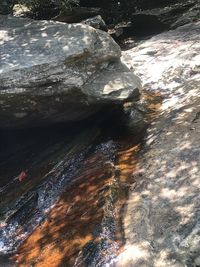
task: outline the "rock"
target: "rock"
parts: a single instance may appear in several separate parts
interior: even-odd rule
[[[10,13],[12,9],[13,3],[13,1],[11,0],[2,0],[0,6],[0,14],[1,14],[5,15]]]
[[[14,17],[0,16],[0,43],[1,47],[0,54],[1,63],[0,68],[0,115],[1,127],[20,127],[41,125],[64,121],[72,121],[82,119],[92,114],[106,105],[110,105],[123,102],[127,99],[137,96],[139,93],[140,81],[128,68],[123,66],[119,60],[121,52],[119,47],[107,33],[82,24],[66,24],[50,21],[36,21]]]
[[[167,26],[161,21],[159,19],[157,16],[158,15],[152,15],[150,11],[149,13],[151,14],[146,13],[146,11],[142,12],[139,12],[134,14],[131,19],[132,25],[129,29],[127,36],[141,36],[157,34],[167,29]]]
[[[85,85],[85,89],[90,97],[92,102],[92,97],[94,97],[96,102],[101,101],[99,102],[106,101],[120,101],[122,102],[135,99],[138,100],[140,84],[140,79],[135,75],[131,72],[126,71],[128,68],[124,65],[117,62],[112,64],[111,64],[104,70],[97,74],[94,74],[92,84]],[[135,87],[133,91],[133,83]]]
[[[96,29],[101,29],[99,30],[107,31],[107,27],[104,21],[100,15],[90,18],[87,19],[82,21],[82,23],[83,23],[92,27]]]
[[[140,77],[142,78],[143,86],[146,90],[150,89],[164,94],[165,95],[171,95],[175,90],[178,102],[182,96],[185,100],[185,92],[181,92],[180,88],[187,85],[185,84],[194,81],[199,77],[199,55],[198,51],[199,47],[198,42],[199,42],[200,26],[200,22],[196,22],[180,27],[175,30],[159,34],[133,48],[122,53],[122,61]],[[167,109],[167,103],[165,105]]]
[[[13,8],[12,12],[13,16],[18,17],[25,17],[29,14],[31,13],[31,9],[26,6],[27,5],[19,4],[15,4],[13,7]]]
[[[163,100],[157,119],[152,122],[146,134],[137,169],[132,176],[136,182],[135,189],[130,193],[126,212],[123,223],[126,242],[124,252],[119,255],[118,266],[123,267],[151,266],[168,267],[199,266],[200,244],[200,178],[199,174],[200,158],[200,134],[200,118],[199,114],[200,98],[199,88],[200,80],[200,22],[188,24],[171,31],[160,34],[146,41],[129,51],[123,52],[123,59],[143,81],[144,89],[155,94],[162,94]]]
[[[132,30],[132,34],[137,36],[146,35],[156,34],[168,29],[173,29],[191,22],[198,20],[200,17],[200,6],[199,2],[195,0],[189,1],[181,1],[174,4],[170,3],[165,3],[164,7],[162,4],[161,4],[154,8],[149,9],[145,9],[145,3],[141,10],[136,12],[132,14],[131,19],[132,25],[133,23]]]
[[[73,23],[81,22],[82,20],[86,20],[86,19],[94,17],[100,15],[102,15],[102,10],[99,8],[80,7],[79,7],[75,7],[64,11],[61,11],[60,14],[53,18],[55,20],[60,22]]]
[[[110,0],[104,1],[91,1],[81,0],[80,5],[86,6],[97,7],[97,6],[102,8],[102,14],[101,14],[107,25],[110,23],[118,23],[122,21],[131,22],[133,26],[129,27],[120,27],[124,30],[122,34],[126,37],[135,36],[145,36],[159,33],[167,29],[173,29],[179,26],[198,20],[200,17],[200,5],[199,1],[193,0],[157,0],[151,1],[145,0],[123,1],[116,2]],[[119,31],[117,28],[117,32]]]
[[[124,28],[125,27],[119,26],[115,26],[114,28],[110,29],[108,30],[110,31],[108,31],[110,35],[111,35],[113,39],[117,40],[121,37],[123,36]]]
[[[194,3],[194,1],[192,0],[191,1],[185,0],[155,0],[151,1],[143,0],[135,0],[134,3],[130,3],[129,6],[129,8],[134,7],[137,11],[153,9],[158,8],[164,8],[175,5],[180,5],[187,3]]]
[[[126,125],[129,130],[135,134],[139,134],[146,128],[147,124],[145,121],[144,116],[144,114],[139,110],[134,107],[132,107],[126,112],[125,121]]]

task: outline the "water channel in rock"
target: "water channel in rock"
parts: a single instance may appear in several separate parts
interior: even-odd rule
[[[104,266],[114,266],[116,257],[123,248],[123,228],[121,224],[121,220],[127,197],[128,190],[134,189],[134,180],[132,175],[137,163],[137,153],[139,152],[145,130],[137,134],[126,127],[122,119],[121,108],[112,111],[108,110],[86,121],[70,125],[58,125],[45,128],[22,130],[1,130],[0,169],[1,180],[0,189],[0,261],[3,266]],[[147,96],[145,100],[150,108],[149,111],[152,117],[160,102],[159,96]]]

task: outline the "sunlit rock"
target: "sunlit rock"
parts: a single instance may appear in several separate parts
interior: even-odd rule
[[[6,16],[0,16],[0,58],[1,62],[0,67],[0,100],[1,104],[0,109],[0,127],[21,127],[48,124],[63,121],[73,121],[85,118],[102,108],[103,105],[119,104],[127,99],[133,98],[139,94],[140,80],[121,64],[119,60],[121,53],[120,48],[106,32],[100,31],[83,24],[66,24],[58,22],[48,21],[34,21],[29,19],[25,19]]]
[[[20,4],[15,4],[13,7],[13,8],[12,12],[13,16],[18,17],[25,17],[26,15],[26,14],[30,13],[30,7],[29,9],[26,5]]]
[[[123,53],[123,61],[140,76],[143,82],[144,90],[162,95],[163,99],[159,114],[149,127],[146,134],[137,171],[132,174],[136,184],[134,190],[131,191],[123,223],[126,242],[123,252],[119,255],[117,267],[141,266],[148,267],[153,266],[166,267],[199,266],[200,240],[200,225],[199,221],[200,215],[200,139],[200,92],[199,88],[200,82],[200,21],[180,27],[175,30],[163,33],[145,41],[137,47]]]
[[[172,106],[179,102],[180,98],[185,96],[185,91],[193,94],[191,87],[189,91],[185,86],[190,82],[200,80],[199,67],[200,58],[199,53],[199,48],[200,22],[196,22],[180,27],[175,30],[162,33],[153,37],[134,48],[123,52],[122,57],[122,61],[142,79],[143,85],[147,90],[154,90],[154,92],[158,92],[169,95],[173,92],[176,92],[168,98],[164,99],[165,107]]]

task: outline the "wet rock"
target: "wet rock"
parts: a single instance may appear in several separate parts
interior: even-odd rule
[[[84,122],[84,128],[79,124],[69,126],[68,124],[30,129],[17,130],[2,130],[1,132],[1,139],[4,147],[0,149],[1,174],[0,187],[0,263],[1,261],[1,255],[13,252],[21,242],[33,229],[44,221],[49,210],[56,202],[62,191],[74,181],[73,177],[79,172],[79,169],[89,150],[99,135],[100,129],[96,127],[94,122],[86,126],[87,122]],[[27,169],[27,176],[23,181],[19,182],[19,169]],[[2,135],[2,131],[5,131],[5,139]],[[109,153],[113,153],[111,144]],[[79,187],[75,185],[75,190]]]
[[[0,113],[1,127],[21,127],[48,124],[63,121],[73,121],[82,119],[92,114],[106,105],[116,104],[139,94],[138,89],[140,85],[139,79],[120,63],[119,59],[121,54],[120,48],[107,33],[95,29],[83,24],[66,24],[50,21],[34,21],[29,19],[1,16],[0,21],[1,28],[0,33],[1,38],[0,41],[1,46],[0,55],[1,60],[0,71]]]
[[[119,257],[118,266],[129,267],[146,266],[175,267],[199,265],[200,229],[200,196],[199,176],[200,162],[199,134],[200,126],[199,114],[200,96],[199,90],[200,76],[199,60],[200,48],[200,21],[179,27],[175,30],[160,34],[144,42],[137,47],[123,53],[123,57],[129,66],[133,68],[143,81],[144,88],[150,92],[159,93],[163,98],[159,116],[151,124],[147,132],[137,171],[133,175],[137,184],[135,188],[130,194],[124,222],[126,242],[125,250]]]
[[[140,111],[133,107],[134,108],[130,108],[130,110],[126,112],[126,116],[125,119],[126,125],[128,128],[128,129],[132,131],[136,134],[136,133],[140,133],[146,126],[147,125],[144,118],[144,114]]]

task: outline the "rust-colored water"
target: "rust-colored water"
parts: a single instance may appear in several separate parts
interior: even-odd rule
[[[111,193],[111,186],[114,182],[116,175],[119,176],[120,184],[127,185],[131,183],[131,176],[137,162],[136,155],[139,148],[137,144],[121,144],[118,154],[117,166],[114,166],[108,162],[102,153],[96,153],[87,158],[82,166],[80,171],[81,175],[75,178],[76,182],[62,194],[60,199],[51,211],[44,223],[33,232],[20,247],[17,255],[15,259],[19,266],[45,266],[73,266],[78,256],[81,258],[81,252],[85,245],[91,241],[98,243],[100,236],[95,234],[95,230],[99,228],[105,214],[105,202]],[[117,193],[118,195],[114,212],[114,216],[119,219],[120,211],[125,203],[127,187],[123,187],[121,193]],[[120,231],[116,231],[116,240],[118,240],[120,248]],[[84,262],[82,261],[80,266],[84,266]]]
[[[73,181],[62,194],[56,204],[50,211],[43,222],[38,226],[22,244],[13,258],[17,266],[24,266],[44,267],[49,266],[53,267],[66,266],[72,267],[79,266],[91,266],[88,262],[88,258],[93,258],[98,257],[95,246],[101,247],[101,244],[105,243],[105,234],[106,236],[106,246],[109,246],[109,252],[104,249],[100,252],[100,259],[99,266],[103,266],[104,261],[109,253],[115,256],[123,249],[123,230],[120,223],[123,215],[124,207],[126,203],[129,188],[134,185],[135,181],[132,175],[137,167],[137,155],[140,149],[140,143],[142,136],[137,138],[132,134],[125,135],[115,142],[116,148],[116,157],[114,163],[107,158],[101,149],[89,154],[84,160],[81,165],[78,173],[73,179]],[[150,111],[147,117],[148,121],[155,119],[158,110],[160,106],[160,95],[153,95],[145,94],[142,99],[147,102],[147,106]],[[106,221],[108,228],[111,217],[114,221],[114,236],[110,236],[110,231],[102,233],[102,221]],[[110,217],[107,214],[112,213]]]

